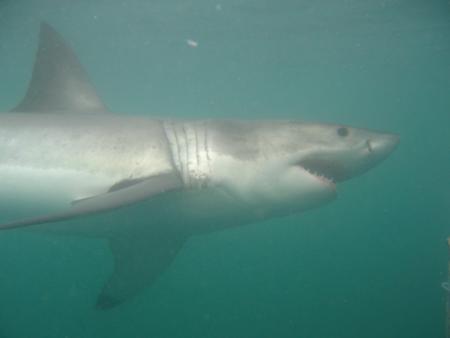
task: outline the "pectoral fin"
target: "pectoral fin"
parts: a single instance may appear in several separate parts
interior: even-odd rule
[[[134,296],[153,283],[164,270],[168,267],[182,247],[187,238],[183,235],[163,231],[162,233],[155,233],[150,236],[135,236],[127,235],[109,240],[110,247],[114,258],[114,270],[108,281],[104,286],[97,300],[96,307],[103,310],[112,308]]]
[[[0,230],[23,227],[38,224],[61,221],[73,218],[96,213],[106,211],[111,209],[118,208],[151,198],[165,192],[175,190],[181,188],[182,184],[180,177],[176,174],[172,173],[168,173],[147,178],[132,185],[127,185],[119,189],[114,189],[106,193],[99,195],[72,202],[72,206],[66,211],[59,213],[39,216],[15,221],[3,224],[0,224]]]

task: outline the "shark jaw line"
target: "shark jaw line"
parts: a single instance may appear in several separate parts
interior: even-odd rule
[[[293,166],[298,168],[302,170],[313,177],[321,183],[335,190],[336,188],[336,181],[335,179],[328,171],[324,170],[319,166],[312,165],[309,161],[302,160],[293,164]]]

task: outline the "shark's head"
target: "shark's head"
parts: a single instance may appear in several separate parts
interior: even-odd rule
[[[334,198],[336,194],[336,184],[361,174],[374,167],[389,155],[397,145],[399,137],[392,134],[382,133],[340,125],[295,122],[289,121],[269,121],[225,122],[215,122],[209,141],[214,160],[213,179],[247,202],[265,207],[269,205],[276,209],[286,209],[297,211],[317,206]]]

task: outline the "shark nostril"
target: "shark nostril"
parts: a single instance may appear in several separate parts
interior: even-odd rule
[[[369,152],[371,153],[373,150],[371,142],[368,138],[366,141],[366,145]]]

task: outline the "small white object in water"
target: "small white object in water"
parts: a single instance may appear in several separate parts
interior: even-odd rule
[[[450,292],[450,282],[444,282],[442,283],[441,284],[442,288],[446,290],[448,292]]]
[[[194,40],[190,39],[187,39],[186,42],[188,45],[189,46],[193,48],[199,47],[198,46],[198,42]]]
[[[217,11],[221,11],[222,9],[222,5],[221,4],[217,4],[215,8],[216,8]]]

